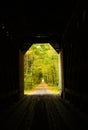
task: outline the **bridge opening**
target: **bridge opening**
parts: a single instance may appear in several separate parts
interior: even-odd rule
[[[35,95],[52,94],[61,94],[62,90],[61,71],[60,54],[60,53],[58,54],[56,50],[48,43],[34,43],[36,44],[32,44],[32,45],[27,51],[24,56],[24,94],[27,95],[31,95],[31,94]]]

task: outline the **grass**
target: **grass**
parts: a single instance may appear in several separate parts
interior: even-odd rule
[[[35,86],[30,89],[24,89],[24,94],[28,94],[33,92],[33,90],[34,92],[37,85],[38,87],[37,83]]]
[[[48,87],[52,92],[54,94],[59,94],[60,92],[60,90],[58,86],[50,86]]]

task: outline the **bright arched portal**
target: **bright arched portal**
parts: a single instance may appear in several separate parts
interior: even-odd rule
[[[61,89],[62,91],[61,84],[61,73],[60,58],[60,54],[58,54],[54,48],[48,43],[35,43],[37,44],[32,44],[32,45],[26,53],[25,52],[24,59],[24,94],[32,94],[36,95],[51,94],[61,94]]]

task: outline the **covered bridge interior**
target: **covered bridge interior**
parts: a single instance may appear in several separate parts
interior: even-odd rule
[[[61,100],[63,103],[64,108],[60,110],[65,113],[65,109],[69,110],[71,107],[71,111],[76,111],[76,113],[79,113],[79,119],[82,119],[82,123],[79,123],[78,128],[82,129],[87,126],[88,118],[88,81],[87,77],[88,73],[88,54],[87,41],[88,43],[87,35],[88,27],[86,1],[81,2],[80,0],[72,1],[74,0],[62,1],[61,2],[55,3],[38,2],[32,3],[12,3],[8,5],[8,3],[4,4],[0,9],[0,66],[0,114],[1,112],[0,123],[4,126],[1,130],[8,128],[13,128],[13,125],[11,126],[8,125],[7,120],[4,122],[6,115],[3,113],[7,113],[9,119],[12,108],[10,108],[24,98],[24,84],[23,79],[24,81],[23,72],[24,74],[23,66],[24,62],[23,58],[25,53],[28,49],[33,43],[49,43],[55,48],[58,53],[62,52],[62,62],[63,70],[62,68],[63,74],[63,90],[60,99],[55,98],[56,101],[58,99],[57,104]],[[45,109],[43,108],[44,104],[42,106],[42,101],[47,100],[51,101],[52,104],[53,98],[48,97],[48,99],[44,97],[46,99],[40,99],[39,101],[37,96],[35,99],[36,103],[38,101],[36,109],[37,111],[37,108],[44,112]],[[75,129],[77,126],[77,124],[72,125],[74,121],[73,120],[72,124],[68,123],[69,129]],[[54,129],[56,130],[58,126],[48,128],[46,123],[46,129]],[[63,118],[69,121],[68,117],[64,114]],[[42,128],[43,125],[45,121],[44,120],[41,127],[39,125],[35,127]],[[34,125],[29,129],[34,129]],[[3,125],[7,123],[6,127],[4,129],[5,125]],[[23,129],[18,126],[18,130],[19,129]],[[75,113],[75,120],[77,115]],[[35,118],[34,123],[35,125],[36,120]],[[15,123],[15,117],[13,116],[14,120]],[[42,115],[41,117],[41,121],[42,123]],[[13,106],[14,109],[13,111],[16,110]],[[57,124],[59,122],[57,119]],[[28,129],[26,124],[26,129]],[[18,125],[17,119],[16,122]],[[39,119],[40,121],[40,118],[36,118]],[[37,122],[38,125],[38,119]],[[59,128],[62,129],[64,128]],[[25,123],[25,119],[24,120]]]

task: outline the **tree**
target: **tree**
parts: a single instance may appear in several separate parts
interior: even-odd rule
[[[54,86],[59,85],[59,80],[58,82],[59,77],[58,68],[58,54],[53,48],[50,44],[33,44],[29,50],[27,52],[24,57],[24,75],[25,89],[30,89],[37,84],[39,84],[42,80],[43,78],[45,82]]]

